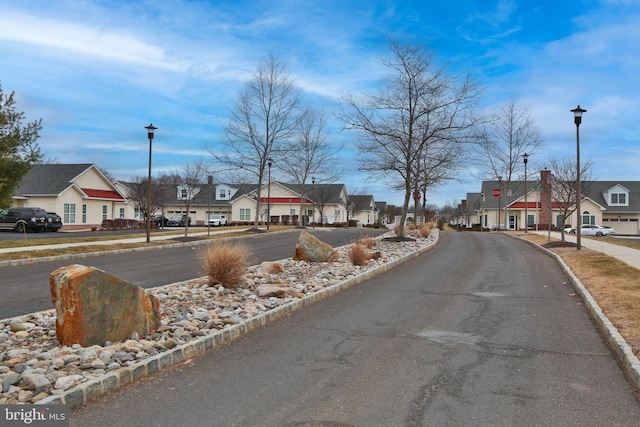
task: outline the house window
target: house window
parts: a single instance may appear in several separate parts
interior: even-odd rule
[[[219,199],[226,199],[226,190],[224,189],[220,189],[219,194]]]
[[[64,206],[64,218],[63,220],[65,224],[74,224],[76,221],[76,205],[71,203],[65,203]]]
[[[126,218],[125,217],[125,208],[121,207],[119,210],[119,217],[122,219]]]
[[[626,205],[626,194],[624,193],[613,193],[610,195],[611,199],[611,204],[622,205]]]
[[[82,223],[85,224],[87,223],[87,206],[88,205],[84,204],[82,206]]]
[[[249,221],[250,219],[250,208],[240,208],[240,220],[243,221]]]
[[[290,215],[296,215],[296,210],[295,208],[291,208],[290,211]]]
[[[142,218],[142,216],[141,211],[139,207],[135,207],[134,210],[134,219],[141,220]]]
[[[103,205],[102,208],[102,219],[104,220],[108,219],[107,215],[108,213],[108,209],[107,205]]]
[[[180,190],[181,192],[181,198],[182,200],[187,199],[188,199],[188,190],[186,189],[182,189]]]
[[[584,211],[582,215],[582,224],[595,224],[595,215],[591,215],[588,211]]]

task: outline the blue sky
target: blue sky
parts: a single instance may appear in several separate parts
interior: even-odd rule
[[[638,180],[640,99],[640,0],[443,1],[439,0],[407,1],[341,0],[315,1],[193,1],[3,0],[0,22],[0,83],[5,92],[15,91],[19,108],[31,120],[42,118],[44,128],[38,141],[49,157],[61,163],[96,163],[120,180],[147,175],[148,143],[144,127],[151,122],[158,127],[153,144],[153,173],[168,172],[199,159],[208,160],[224,136],[223,129],[239,91],[261,61],[271,54],[283,61],[310,103],[329,112],[336,110],[346,92],[360,93],[378,88],[387,71],[380,61],[389,55],[388,37],[404,43],[420,43],[432,50],[436,64],[447,63],[451,73],[470,72],[485,88],[480,107],[488,113],[515,96],[527,105],[544,138],[542,149],[530,158],[529,171],[545,166],[549,155],[575,155],[575,127],[571,110],[579,104],[588,110],[580,127],[581,157],[595,160],[597,177],[604,180]],[[337,121],[330,140],[345,147],[340,158],[347,172],[342,179],[350,192],[367,191],[378,200],[401,205],[403,196],[358,173],[354,153],[355,132],[339,132]],[[480,180],[464,173],[461,181],[434,188],[427,197],[428,202],[442,205],[465,198],[465,193],[480,191]]]

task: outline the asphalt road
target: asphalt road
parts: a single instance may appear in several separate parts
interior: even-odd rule
[[[0,319],[6,318],[53,308],[49,284],[49,274],[60,267],[74,264],[91,265],[145,288],[160,286],[200,277],[204,274],[198,257],[204,245],[195,245],[185,247],[156,249],[147,251],[95,256],[70,260],[63,260],[10,267],[0,267]],[[253,234],[242,239],[252,250],[251,265],[292,257],[300,232],[293,231],[284,233]],[[365,235],[380,234],[385,230],[359,228],[337,229],[323,229],[307,230],[323,241],[335,247],[350,243]]]
[[[428,253],[385,274],[297,312],[203,356],[138,383],[72,411],[71,426],[350,426],[524,426],[543,425],[582,426],[589,425],[624,426],[639,425],[640,403],[593,325],[579,299],[568,295],[573,291],[555,261],[523,242],[494,233],[444,233],[438,246]]]

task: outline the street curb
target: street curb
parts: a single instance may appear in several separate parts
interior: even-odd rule
[[[88,381],[70,389],[59,395],[52,395],[35,403],[40,405],[65,404],[72,408],[83,405],[96,398],[116,390],[126,385],[145,377],[156,373],[170,366],[183,363],[191,359],[202,355],[209,350],[231,342],[249,333],[305,307],[323,300],[390,270],[421,255],[435,247],[439,240],[439,230],[434,242],[428,246],[365,272],[339,283],[278,307],[233,326],[190,341],[160,354],[145,359],[130,366],[115,370],[95,379]]]
[[[640,390],[640,361],[635,355],[631,347],[622,336],[617,329],[604,313],[588,290],[559,255],[535,243],[517,236],[510,236],[526,242],[527,242],[550,256],[557,261],[571,281],[576,292],[583,300],[587,309],[588,313],[596,325],[599,331],[604,337],[630,382],[635,390]]]

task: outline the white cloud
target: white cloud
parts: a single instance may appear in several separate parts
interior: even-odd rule
[[[110,61],[150,66],[178,71],[186,70],[187,65],[178,61],[169,61],[163,48],[144,41],[126,29],[103,28],[79,24],[74,22],[51,19],[18,13],[3,13],[0,17],[0,39],[21,43],[62,50],[85,56],[96,57]]]

